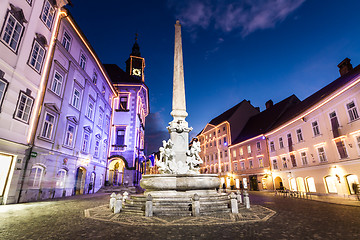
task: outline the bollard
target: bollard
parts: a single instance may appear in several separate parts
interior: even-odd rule
[[[240,213],[239,212],[238,210],[238,206],[237,197],[234,192],[231,192],[230,196],[231,212],[231,213],[236,214]]]
[[[192,198],[192,215],[196,217],[199,216],[200,216],[200,200],[199,202],[200,198],[199,196],[196,192]]]
[[[153,197],[150,195],[152,194],[148,194],[146,198],[145,211],[145,216],[148,217],[152,217],[153,215]]]
[[[116,195],[116,200],[114,208],[114,213],[120,213],[120,212],[122,208],[122,196],[123,195],[120,194]]]
[[[249,195],[247,191],[248,190],[244,190],[244,194],[243,192],[244,198],[244,203],[246,208],[249,209],[250,209],[250,204]]]
[[[128,194],[129,196],[128,192],[125,191],[123,194],[122,201],[124,206],[126,199],[128,199]]]
[[[110,202],[109,207],[111,211],[113,211],[116,200],[116,194],[113,192],[110,196]]]
[[[238,189],[236,193],[237,200],[239,204],[242,204],[242,198],[241,193]]]

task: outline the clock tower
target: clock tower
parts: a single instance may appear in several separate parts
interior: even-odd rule
[[[141,79],[142,82],[144,82],[144,74],[145,62],[144,58],[141,57],[140,48],[137,42],[137,38],[138,34],[136,34],[135,42],[132,48],[132,52],[126,62],[126,72],[130,75],[136,78]]]

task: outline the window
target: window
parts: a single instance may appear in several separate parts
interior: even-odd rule
[[[270,149],[272,152],[275,151],[275,146],[273,141],[271,141],[270,144]]]
[[[312,122],[312,127],[314,136],[316,136],[320,135],[320,133],[319,126],[317,121],[313,121],[315,122]]]
[[[251,154],[251,146],[249,145],[248,144],[247,149],[248,153]]]
[[[325,162],[327,161],[325,153],[324,147],[321,147],[317,148],[319,159],[320,162]]]
[[[238,169],[238,164],[236,163],[234,163],[234,170],[237,171]]]
[[[215,159],[218,160],[218,153],[215,153]]]
[[[223,155],[221,151],[220,153],[220,159],[224,158],[223,157]]]
[[[84,130],[83,137],[83,141],[81,150],[83,153],[87,153],[88,152],[88,148],[90,137],[89,133],[85,131]]]
[[[346,104],[346,105],[348,112],[350,120],[351,121],[357,120],[359,117],[357,109],[355,105],[355,102],[353,101],[349,102],[351,103]]]
[[[221,145],[221,139],[219,139],[219,145]]]
[[[79,109],[80,105],[80,99],[81,95],[80,91],[76,88],[74,88],[72,100],[71,105],[77,109]]]
[[[20,38],[22,34],[23,30],[23,27],[17,19],[9,12],[9,13],[5,22],[4,29],[2,33],[1,38],[2,42],[15,52],[17,51],[20,42]]]
[[[227,138],[225,137],[223,138],[224,144],[226,147],[227,145]]]
[[[241,147],[239,151],[239,152],[242,157],[243,153],[243,148]]]
[[[220,133],[220,129],[218,129],[218,135]]]
[[[122,110],[127,110],[128,97],[126,96],[121,96],[120,99],[120,104],[119,109]]]
[[[339,126],[340,126],[338,121],[337,116],[335,111],[334,111],[329,114],[332,129],[333,135],[333,137],[336,138],[340,136],[339,130]]]
[[[223,127],[223,131],[227,130],[225,129],[227,128]]]
[[[356,136],[356,142],[359,149],[360,149],[360,136]]]
[[[283,168],[287,168],[287,161],[286,157],[282,157],[283,167]]]
[[[102,87],[102,94],[105,98],[106,90],[106,89],[104,85]]]
[[[52,23],[54,16],[55,11],[53,7],[50,3],[50,2],[46,0],[44,4],[43,11],[42,9],[41,19],[50,30]]]
[[[32,167],[29,178],[29,180],[28,182],[30,187],[39,188],[40,186],[43,175],[43,167],[39,166],[35,166],[33,167]]]
[[[40,72],[45,53],[45,50],[35,39],[34,42],[30,57],[29,62],[28,62],[30,66],[38,72]]]
[[[67,173],[68,172],[64,169],[62,169],[58,171],[57,177],[56,188],[64,188],[65,186],[66,179]]]
[[[226,158],[228,156],[227,151],[228,150],[225,150],[224,155]]]
[[[105,121],[105,133],[107,133],[109,129],[110,121],[110,117],[107,115],[106,114]]]
[[[0,78],[0,105],[1,107],[4,97],[8,84],[8,82]],[[0,72],[1,74],[1,70]]]
[[[89,97],[88,104],[87,113],[86,111],[86,116],[90,119],[92,119],[93,114],[94,110],[94,101],[93,99]]]
[[[273,169],[278,169],[277,160],[275,159],[273,159]]]
[[[100,144],[100,140],[98,139],[95,140],[94,156],[94,157],[98,158],[96,157],[99,157],[99,152]]]
[[[80,59],[80,63],[79,64],[81,68],[85,70],[86,62],[86,56],[83,54],[81,54]]]
[[[101,129],[103,125],[103,111],[100,107],[99,112],[98,124],[97,124]]]
[[[306,152],[301,152],[300,156],[301,154],[302,165],[308,165],[307,155]]]
[[[261,149],[261,144],[259,140],[257,143],[256,141],[256,146],[258,151],[262,150]]]
[[[106,159],[107,159],[107,139],[105,139],[103,143],[103,158]]]
[[[74,125],[70,123],[68,123],[66,129],[64,144],[64,145],[72,147],[73,145],[74,138],[75,134],[75,125]]]
[[[253,160],[249,160],[249,168],[253,168]]]
[[[210,147],[212,147],[212,142],[210,142]]]
[[[283,139],[281,138],[279,138],[279,146],[280,148],[284,148]]]
[[[288,135],[287,133],[288,145],[291,146],[292,144],[292,137],[290,132]]]
[[[326,186],[328,193],[337,193],[336,182],[336,177],[332,176],[326,176],[325,179]]]
[[[243,161],[241,162],[240,163],[241,169],[244,170],[245,168],[245,162]]]
[[[233,150],[232,152],[233,154],[234,159],[236,156],[236,150]]]
[[[120,146],[124,146],[125,144],[125,129],[118,129],[117,132],[116,145]]]
[[[98,76],[96,72],[95,73],[94,71],[92,80],[95,85],[97,84],[97,82]]]
[[[216,146],[216,140],[214,140],[214,146]]]
[[[19,98],[17,106],[15,113],[15,119],[17,119],[27,123],[29,119],[31,110],[33,103],[33,99],[24,93],[25,92],[20,92]]]
[[[297,164],[296,159],[294,154],[290,154],[290,156],[291,162],[293,167],[297,167]]]
[[[306,179],[307,187],[309,192],[316,192],[315,182],[313,177],[309,177],[307,178]]]
[[[297,137],[298,142],[302,142],[303,141],[302,130],[301,129],[297,129],[296,131]]]
[[[349,157],[348,156],[347,151],[345,145],[344,140],[340,139],[337,139],[335,143],[341,160],[342,159]]]
[[[63,76],[59,73],[56,71],[55,70],[54,75],[52,83],[51,90],[56,94],[60,96],[61,92],[62,84],[63,80]]]
[[[64,32],[62,42],[63,47],[68,51],[69,51],[70,47],[71,39],[70,35],[65,31]]]
[[[264,167],[263,160],[263,158],[258,158],[259,163],[259,167],[262,168]]]
[[[52,137],[53,130],[55,122],[55,116],[47,112],[46,111],[45,116],[43,126],[41,134],[41,137],[48,139],[51,139]]]

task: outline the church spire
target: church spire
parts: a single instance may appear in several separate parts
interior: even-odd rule
[[[135,36],[135,42],[132,48],[132,53],[129,55],[134,56],[141,57],[140,48],[137,41],[138,37],[138,33],[136,33]]]

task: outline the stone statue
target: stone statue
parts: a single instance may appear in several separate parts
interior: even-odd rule
[[[190,172],[195,173],[199,173],[199,169],[200,169],[199,165],[203,163],[203,162],[199,155],[199,152],[201,152],[200,143],[197,139],[195,139],[190,149],[187,153],[187,159],[186,163],[190,166],[189,167]]]

